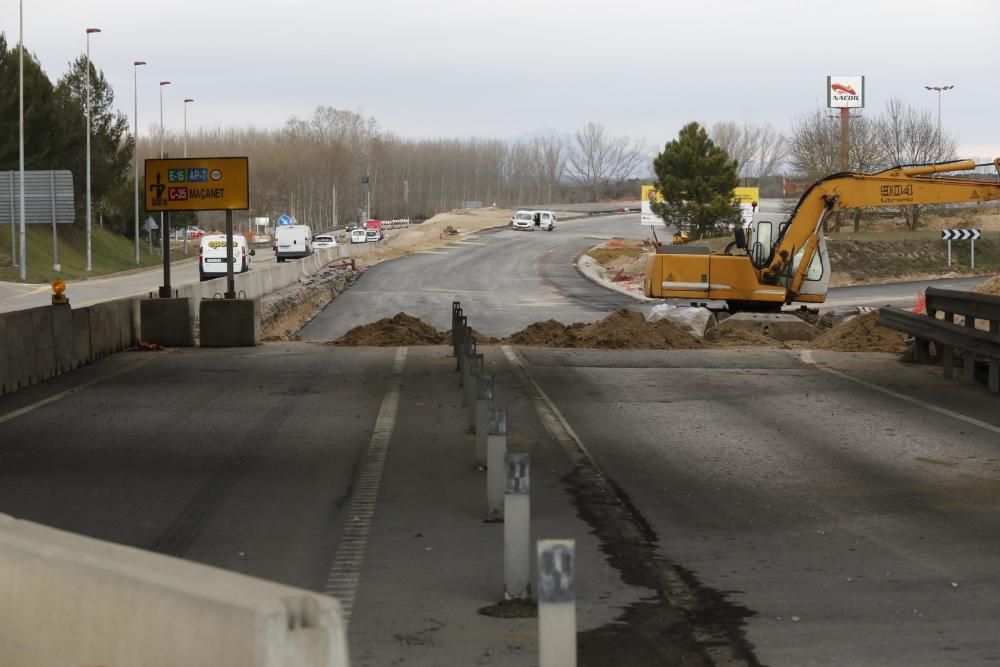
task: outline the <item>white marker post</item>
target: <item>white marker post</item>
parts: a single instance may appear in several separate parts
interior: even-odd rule
[[[577,662],[575,597],[575,540],[539,540],[537,546],[538,568],[538,603],[540,667],[575,667]]]
[[[494,395],[494,384],[492,375],[481,373],[477,377],[477,397],[475,409],[475,432],[476,436],[475,457],[475,463],[477,467],[485,468],[487,464],[487,440],[489,428],[490,414],[492,407]]]
[[[507,422],[506,411],[504,407],[496,407],[491,409],[490,414],[487,439],[487,503],[488,507],[487,520],[491,522],[503,521],[504,517],[505,473],[505,460],[507,445]]]
[[[526,454],[506,454],[505,459],[504,538],[504,589],[505,599],[530,600],[530,456]]]
[[[463,407],[469,405],[470,400],[474,400],[474,391],[473,360],[476,355],[477,346],[474,340],[470,338],[466,338],[465,343],[465,351],[462,363],[462,381],[461,385],[463,389]]]

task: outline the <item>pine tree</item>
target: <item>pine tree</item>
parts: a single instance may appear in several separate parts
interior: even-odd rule
[[[651,203],[651,209],[668,223],[691,232],[693,238],[701,238],[720,226],[740,223],[740,210],[733,198],[733,190],[739,183],[735,161],[711,140],[705,130],[695,121],[682,128],[677,139],[668,142],[652,163],[657,180],[654,185],[664,201]]]
[[[24,81],[25,163],[26,169],[65,169],[70,167],[63,160],[63,124],[56,105],[53,86],[35,56],[26,51],[24,61]],[[10,48],[4,34],[0,32],[0,170],[18,170],[19,166],[19,56],[17,44]]]

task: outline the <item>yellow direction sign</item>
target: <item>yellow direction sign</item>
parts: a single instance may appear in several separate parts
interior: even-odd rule
[[[733,191],[733,197],[739,204],[749,204],[759,202],[759,188],[755,187],[736,187]]]
[[[146,159],[145,164],[145,206],[147,211],[170,211],[247,210],[249,206],[249,188],[248,157],[232,158]]]

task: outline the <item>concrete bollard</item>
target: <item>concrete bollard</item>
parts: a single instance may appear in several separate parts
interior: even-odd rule
[[[453,301],[452,306],[451,331],[451,342],[453,349],[453,353],[456,357],[458,353],[458,326],[462,311],[461,305],[459,301]]]
[[[577,660],[575,598],[575,540],[539,540],[537,545],[538,585],[538,603],[540,667],[576,667]]]
[[[490,414],[487,438],[487,521],[492,522],[504,521],[505,469],[504,465],[507,447],[507,417],[505,407],[492,407]]]
[[[492,376],[484,372],[477,375],[477,389],[474,424],[476,436],[475,457],[476,467],[485,469],[487,463],[486,458],[487,440],[490,416],[494,395],[494,384]]]
[[[469,390],[470,386],[474,387],[474,383],[472,371],[472,364],[471,360],[477,352],[477,345],[475,341],[467,337],[464,342],[464,354],[462,358],[461,377],[460,386],[466,389],[463,401],[463,406],[468,405],[468,401],[470,397]]]
[[[459,318],[459,325],[455,332],[456,348],[456,370],[462,372],[466,357],[466,348],[468,339],[465,335],[466,327],[465,323],[467,318],[464,315]],[[459,386],[463,386],[464,376],[460,375]]]
[[[476,425],[476,412],[478,385],[477,376],[484,372],[484,355],[480,353],[476,353],[470,357],[469,372],[467,377],[466,394],[466,405],[468,408],[468,433],[474,433]]]
[[[505,599],[529,600],[531,595],[530,584],[530,456],[526,454],[506,454],[505,460],[504,533],[504,579]]]

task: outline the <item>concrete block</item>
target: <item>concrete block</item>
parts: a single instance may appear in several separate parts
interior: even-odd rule
[[[260,343],[260,299],[206,299],[201,301],[199,318],[200,328],[200,346],[205,347],[233,347],[254,346]]]
[[[720,335],[728,329],[740,329],[753,331],[779,341],[787,341],[794,340],[809,341],[816,337],[819,333],[817,329],[795,315],[784,313],[763,313],[741,312],[729,317],[706,333],[706,339],[711,340]]]
[[[90,333],[90,308],[74,309],[71,311],[72,317],[72,355],[74,368],[87,363],[93,360]]]
[[[69,304],[54,304],[51,308],[53,339],[53,344],[55,355],[55,374],[62,374],[75,368],[73,357],[73,315]]]
[[[334,598],[186,561],[72,534],[0,515],[0,588],[4,598],[0,610],[0,662],[6,667],[34,667],[38,665],[140,665],[147,667],[210,665],[217,667],[347,667],[349,663],[345,624],[340,603]]]
[[[35,371],[35,356],[31,310],[24,310],[5,314],[7,343],[6,350],[6,361],[8,368],[10,386],[7,390],[7,394],[37,382]]]
[[[194,327],[190,299],[177,297],[165,299],[146,299],[140,301],[140,336],[142,340],[170,347],[188,347],[194,345]]]
[[[118,344],[118,330],[117,315],[113,307],[106,303],[90,306],[90,327],[91,359],[98,359],[115,352]]]
[[[114,311],[117,328],[117,340],[115,351],[118,351],[131,348],[137,343],[137,338],[133,324],[133,300],[129,299],[121,299],[110,303]]]

